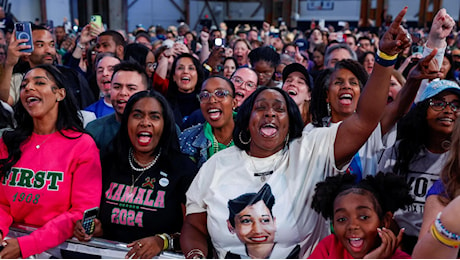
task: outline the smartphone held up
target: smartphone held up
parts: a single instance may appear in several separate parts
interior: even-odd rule
[[[15,25],[15,36],[17,40],[22,39],[27,40],[27,42],[20,43],[20,45],[28,45],[32,47],[25,49],[21,50],[21,52],[33,52],[34,49],[33,46],[32,31],[30,22],[16,22]]]

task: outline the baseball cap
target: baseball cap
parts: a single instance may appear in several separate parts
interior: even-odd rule
[[[299,49],[299,51],[304,51],[306,50],[308,46],[308,42],[304,39],[297,39],[295,42],[295,43]]]
[[[427,85],[425,89],[422,93],[420,97],[420,101],[419,102],[429,99],[446,90],[448,90],[460,96],[460,87],[456,82],[449,80],[434,80]]]
[[[291,63],[285,67],[282,73],[283,81],[284,82],[285,82],[289,75],[294,72],[300,72],[305,78],[307,82],[311,89],[313,87],[310,75],[307,70],[302,64],[296,63]]]

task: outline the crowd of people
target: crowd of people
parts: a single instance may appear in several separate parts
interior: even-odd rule
[[[228,31],[224,23],[194,32],[187,25],[139,27],[129,33],[89,22],[77,33],[65,31],[64,25],[53,28],[32,24],[33,52],[25,39],[16,39],[14,31],[0,30],[0,51],[5,50],[0,79],[0,220],[1,258],[28,258],[50,249],[73,237],[85,242],[97,237],[127,243],[127,258],[151,258],[165,251],[180,253],[189,258],[457,258],[460,241],[460,228],[455,220],[460,208],[460,165],[460,121],[456,121],[460,106],[460,36],[456,31],[455,20],[443,9],[439,9],[429,28],[404,28],[403,22],[407,7],[376,32],[345,26],[339,29],[313,26],[305,32],[263,22],[262,28],[244,25]],[[31,226],[36,230],[24,237],[9,237],[9,229],[13,223]],[[82,220],[85,210],[99,208],[92,233],[85,229]]]

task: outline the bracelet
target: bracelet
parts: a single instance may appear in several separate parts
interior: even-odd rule
[[[211,66],[205,63],[204,62],[203,67],[210,72],[214,71],[213,70]]]
[[[378,56],[383,59],[386,60],[393,60],[397,58],[398,54],[393,55],[391,56],[387,54],[382,52],[379,50],[377,50],[377,56]]]
[[[375,62],[384,67],[388,67],[392,66],[396,63],[397,59],[395,58],[390,60],[382,57],[381,56],[383,53],[379,51],[377,51],[377,53],[375,55]],[[385,54],[382,56],[389,57],[397,57],[397,55],[393,56],[389,56]]]
[[[458,248],[460,244],[460,241],[456,241],[451,239],[449,239],[440,234],[439,232],[433,223],[431,226],[431,233],[434,239],[446,246],[452,248]]]
[[[204,259],[205,257],[204,253],[199,249],[193,249],[189,251],[186,256],[187,259],[193,258],[194,259]]]
[[[77,47],[83,50],[84,48],[85,50],[85,46],[81,45],[81,43],[79,42],[77,42]]]
[[[173,241],[170,235],[166,233],[161,234],[164,235],[168,240],[168,246],[166,250],[167,250],[171,251],[173,248]]]
[[[435,221],[434,224],[438,233],[442,233],[441,234],[449,239],[454,240],[460,242],[460,237],[458,234],[451,232],[445,228],[441,221],[440,216],[441,218],[441,212],[439,212]]]
[[[169,247],[169,241],[167,237],[166,237],[164,233],[162,234],[157,234],[156,236],[160,237],[163,241],[163,249],[162,249],[163,251],[168,249]]]

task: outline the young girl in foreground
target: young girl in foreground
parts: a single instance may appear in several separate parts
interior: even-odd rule
[[[396,237],[389,228],[394,212],[411,204],[414,200],[409,194],[409,187],[402,178],[390,174],[379,173],[375,176],[370,176],[358,183],[354,183],[357,176],[348,174],[329,177],[324,181],[317,184],[311,207],[327,219],[332,219],[333,234],[321,240],[309,258],[341,258],[345,259],[360,258],[411,258],[407,254],[397,249],[402,238],[403,228]]]

